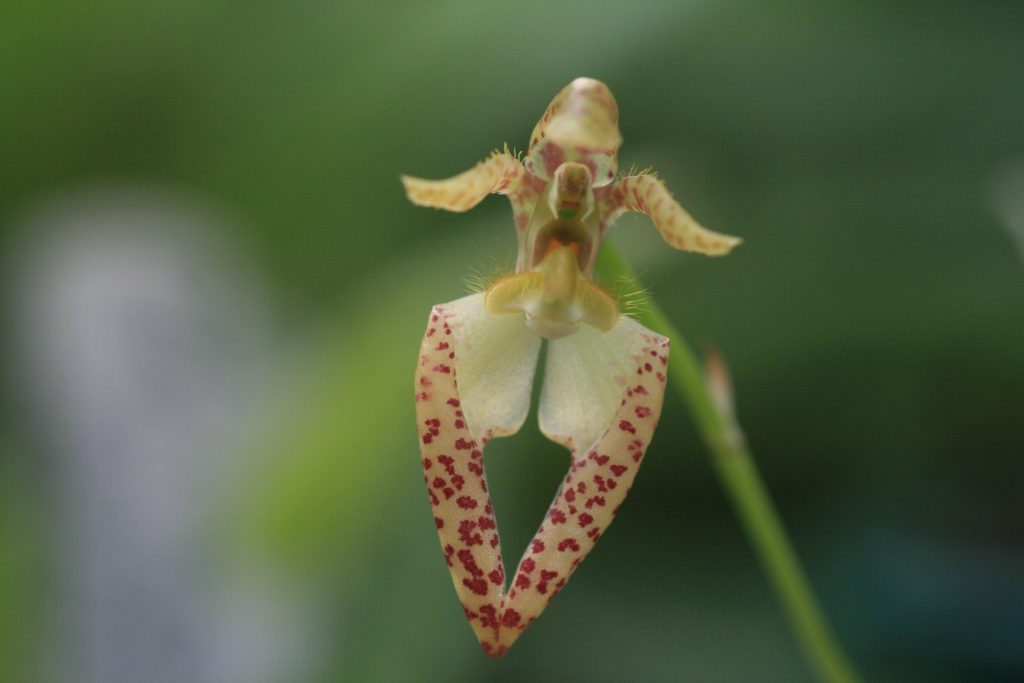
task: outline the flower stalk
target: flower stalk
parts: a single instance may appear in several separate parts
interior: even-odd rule
[[[861,681],[834,635],[814,595],[775,507],[760,476],[732,410],[732,398],[724,363],[719,356],[712,357],[706,374],[691,347],[651,297],[638,288],[637,305],[632,317],[648,328],[671,339],[673,357],[668,369],[668,379],[690,409],[698,429],[710,452],[713,466],[782,604],[805,657],[822,681],[833,683],[857,683]],[[626,279],[636,282],[635,273],[609,239],[604,245],[597,259],[597,272],[605,282]]]

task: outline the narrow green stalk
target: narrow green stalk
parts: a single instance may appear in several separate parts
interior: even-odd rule
[[[833,683],[857,683],[861,680],[852,668],[823,615],[731,411],[728,386],[718,396],[707,380],[695,353],[653,300],[645,294],[640,294],[640,311],[633,316],[644,325],[672,339],[669,378],[691,410],[699,430],[711,453],[714,467],[785,609],[791,625],[807,659],[822,681]],[[635,274],[613,245],[607,241],[599,254],[597,268],[603,279],[609,282],[624,278],[636,282]],[[720,384],[728,384],[725,377]]]

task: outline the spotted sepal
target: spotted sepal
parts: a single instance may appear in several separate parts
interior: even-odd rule
[[[464,612],[484,650],[493,657],[498,655],[498,640],[505,581],[498,530],[484,469],[483,449],[488,439],[517,432],[526,416],[541,339],[525,327],[520,316],[491,316],[484,311],[482,293],[432,308],[422,346],[416,376],[416,408],[424,479],[444,555]]]
[[[465,212],[477,205],[489,194],[501,194],[507,196],[512,206],[515,224],[520,235],[524,232],[545,184],[542,180],[530,175],[514,155],[506,150],[495,153],[469,170],[450,178],[441,180],[427,180],[403,175],[401,179],[409,200],[418,205],[458,212]]]
[[[488,657],[501,657],[525,629],[540,614],[607,528],[630,488],[660,415],[668,356],[668,342],[624,316],[610,332],[583,332],[552,342],[541,403],[541,423],[546,435],[571,449],[570,468],[546,516],[519,563],[507,593],[498,528],[486,481],[483,451],[488,439],[516,432],[526,415],[540,339],[524,326],[521,315],[489,315],[479,294],[433,308],[423,342],[416,377],[416,400],[424,478],[443,552],[466,616]],[[589,410],[581,410],[580,393],[589,395]]]
[[[622,213],[628,211],[643,213],[649,217],[666,242],[675,249],[697,252],[714,256],[727,254],[734,247],[743,241],[739,238],[712,231],[699,225],[672,196],[662,181],[653,175],[643,174],[623,177],[607,187],[595,189],[595,196],[601,215],[601,234],[603,238],[614,221]]]
[[[524,163],[529,172],[547,181],[551,179],[560,165],[565,162],[578,162],[588,167],[592,175],[594,188],[612,183],[617,171],[617,156],[622,139],[618,124],[618,107],[613,95],[605,83],[589,78],[577,78],[559,92],[549,105],[531,134],[530,144]]]

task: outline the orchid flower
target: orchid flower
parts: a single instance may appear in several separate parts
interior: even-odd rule
[[[632,484],[661,413],[670,342],[621,313],[617,301],[592,281],[597,252],[613,221],[626,210],[647,214],[670,247],[713,255],[725,254],[741,240],[700,227],[652,174],[617,177],[617,154],[621,139],[616,102],[606,84],[579,77],[557,94],[532,132],[529,149],[523,161],[505,149],[461,174],[439,182],[402,177],[408,198],[415,204],[457,211],[468,211],[490,193],[504,194],[511,200],[518,241],[516,273],[495,281],[486,290],[432,308],[416,375],[416,398],[423,471],[443,551],[465,613],[487,656],[501,657],[567,581],[613,519]],[[571,451],[570,468],[511,579],[507,582],[494,512],[485,475],[483,450],[490,439],[517,433],[527,415],[542,339],[549,340],[539,408],[540,431]]]

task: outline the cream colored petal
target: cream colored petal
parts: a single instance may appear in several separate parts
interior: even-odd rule
[[[507,195],[512,206],[517,233],[521,241],[540,194],[546,184],[541,180],[531,176],[516,157],[506,151],[497,152],[468,171],[447,179],[439,180],[427,180],[403,175],[401,179],[409,200],[418,205],[458,212],[465,212],[478,204],[490,193]]]
[[[529,408],[531,386],[540,344],[539,338],[526,330],[520,315],[491,316],[483,312],[481,293],[433,308],[421,348],[416,378],[416,407],[423,471],[435,523],[457,595],[485,653],[498,656],[499,620],[505,588],[505,579],[500,542],[484,469],[483,450],[488,439],[518,430]]]
[[[610,186],[595,190],[595,196],[601,216],[601,233],[603,237],[616,218],[625,211],[639,212],[648,215],[666,242],[674,248],[711,255],[724,255],[743,241],[739,238],[711,231],[698,224],[671,195],[662,181],[653,175],[639,175],[622,178]]]
[[[622,141],[618,125],[618,107],[613,95],[605,83],[589,78],[577,78],[559,92],[551,102],[533,131],[528,152],[523,164],[531,173],[549,181],[562,162],[573,161],[586,165],[592,171],[594,187],[606,185],[613,180],[617,171],[617,154]]]
[[[539,412],[540,429],[545,435],[575,452],[588,448],[609,426],[636,372],[637,363],[651,333],[632,319],[621,315],[614,328],[605,333],[584,324],[574,335],[549,342],[548,352]]]
[[[595,432],[599,437],[574,453],[569,470],[544,519],[510,579],[509,590],[502,603],[497,651],[505,652],[562,587],[608,527],[630,489],[660,416],[665,387],[668,356],[668,341],[628,319],[604,337],[612,337],[602,343],[593,339],[581,341],[578,348],[588,359],[576,367],[586,366],[590,373],[603,366],[607,377],[627,379],[622,386],[614,378],[610,385],[571,372],[572,365],[565,365],[557,378],[575,382],[581,388],[570,390],[563,385],[556,391],[544,386],[549,398],[561,399],[551,434],[566,432],[577,442],[586,443]],[[605,417],[593,419],[583,414],[590,410],[605,412]],[[615,401],[615,407],[607,414],[609,402]],[[560,357],[549,357],[549,366]],[[567,339],[551,343],[552,350],[558,344]],[[601,396],[589,395],[588,389]]]
[[[516,433],[528,414],[533,381],[541,343],[539,336],[526,327],[522,314],[492,315],[484,308],[484,294],[477,293],[444,305],[443,317],[449,326],[455,343],[455,365],[458,375],[458,387],[463,409],[474,438],[481,440]]]

